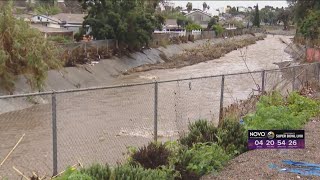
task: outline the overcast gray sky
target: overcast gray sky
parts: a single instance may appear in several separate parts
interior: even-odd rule
[[[251,6],[251,7],[257,4],[259,5],[259,9],[267,5],[270,5],[274,7],[287,7],[288,5],[286,1],[273,0],[265,1],[258,1],[252,0],[244,1],[246,0],[241,1],[225,0],[226,1],[218,0],[192,0],[187,1],[183,0],[168,0],[176,5],[174,6],[180,6],[184,8],[185,8],[187,3],[190,2],[192,3],[194,8],[197,8],[202,9],[202,5],[204,1],[205,2],[210,6],[209,12],[212,13],[218,8],[225,7],[228,5],[233,6],[242,6],[246,7]]]

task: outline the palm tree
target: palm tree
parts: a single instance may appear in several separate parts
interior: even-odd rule
[[[188,2],[186,6],[187,8],[188,13],[190,13],[190,12],[192,9],[192,3],[190,2]]]
[[[203,2],[203,11],[205,11],[208,7],[207,3],[205,2]]]

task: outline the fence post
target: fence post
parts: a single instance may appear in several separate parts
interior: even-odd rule
[[[109,40],[107,40],[107,52],[109,52]]]
[[[263,70],[261,76],[262,74],[262,83],[261,90],[263,94],[265,91],[265,70]]]
[[[295,67],[293,67],[293,73],[292,86],[292,91],[295,91],[295,81],[296,77],[294,76],[296,76]]]
[[[218,126],[220,126],[222,122],[223,114],[223,107],[224,91],[224,85],[225,77],[226,76],[222,75],[221,84],[221,89],[220,102],[219,117],[219,122]]]
[[[154,87],[155,91],[154,98],[154,141],[157,142],[157,136],[158,126],[157,128],[158,124],[158,82],[155,82]]]
[[[52,94],[52,129],[53,145],[53,176],[57,175],[58,174],[57,157],[57,130],[56,113],[56,95],[54,91]]]
[[[305,79],[305,83],[304,84],[308,83],[308,67],[307,65],[305,72],[306,70],[306,74],[305,77],[306,75]]]

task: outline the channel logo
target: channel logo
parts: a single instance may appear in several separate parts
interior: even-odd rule
[[[276,134],[272,131],[269,131],[267,134],[268,139],[274,139],[275,135]]]

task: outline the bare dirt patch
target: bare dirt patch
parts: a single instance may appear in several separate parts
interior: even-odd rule
[[[247,46],[256,43],[256,41],[263,40],[267,36],[263,34],[259,34],[257,35],[253,35],[249,37],[242,38],[236,39],[227,39],[221,42],[213,44],[208,41],[199,47],[187,50],[182,54],[176,55],[172,57],[167,57],[162,53],[161,57],[164,61],[163,63],[151,64],[146,64],[131,69],[125,72],[126,75],[131,73],[147,71],[155,69],[161,69],[180,68],[185,66],[189,66],[195,64],[219,58],[230,52]]]

